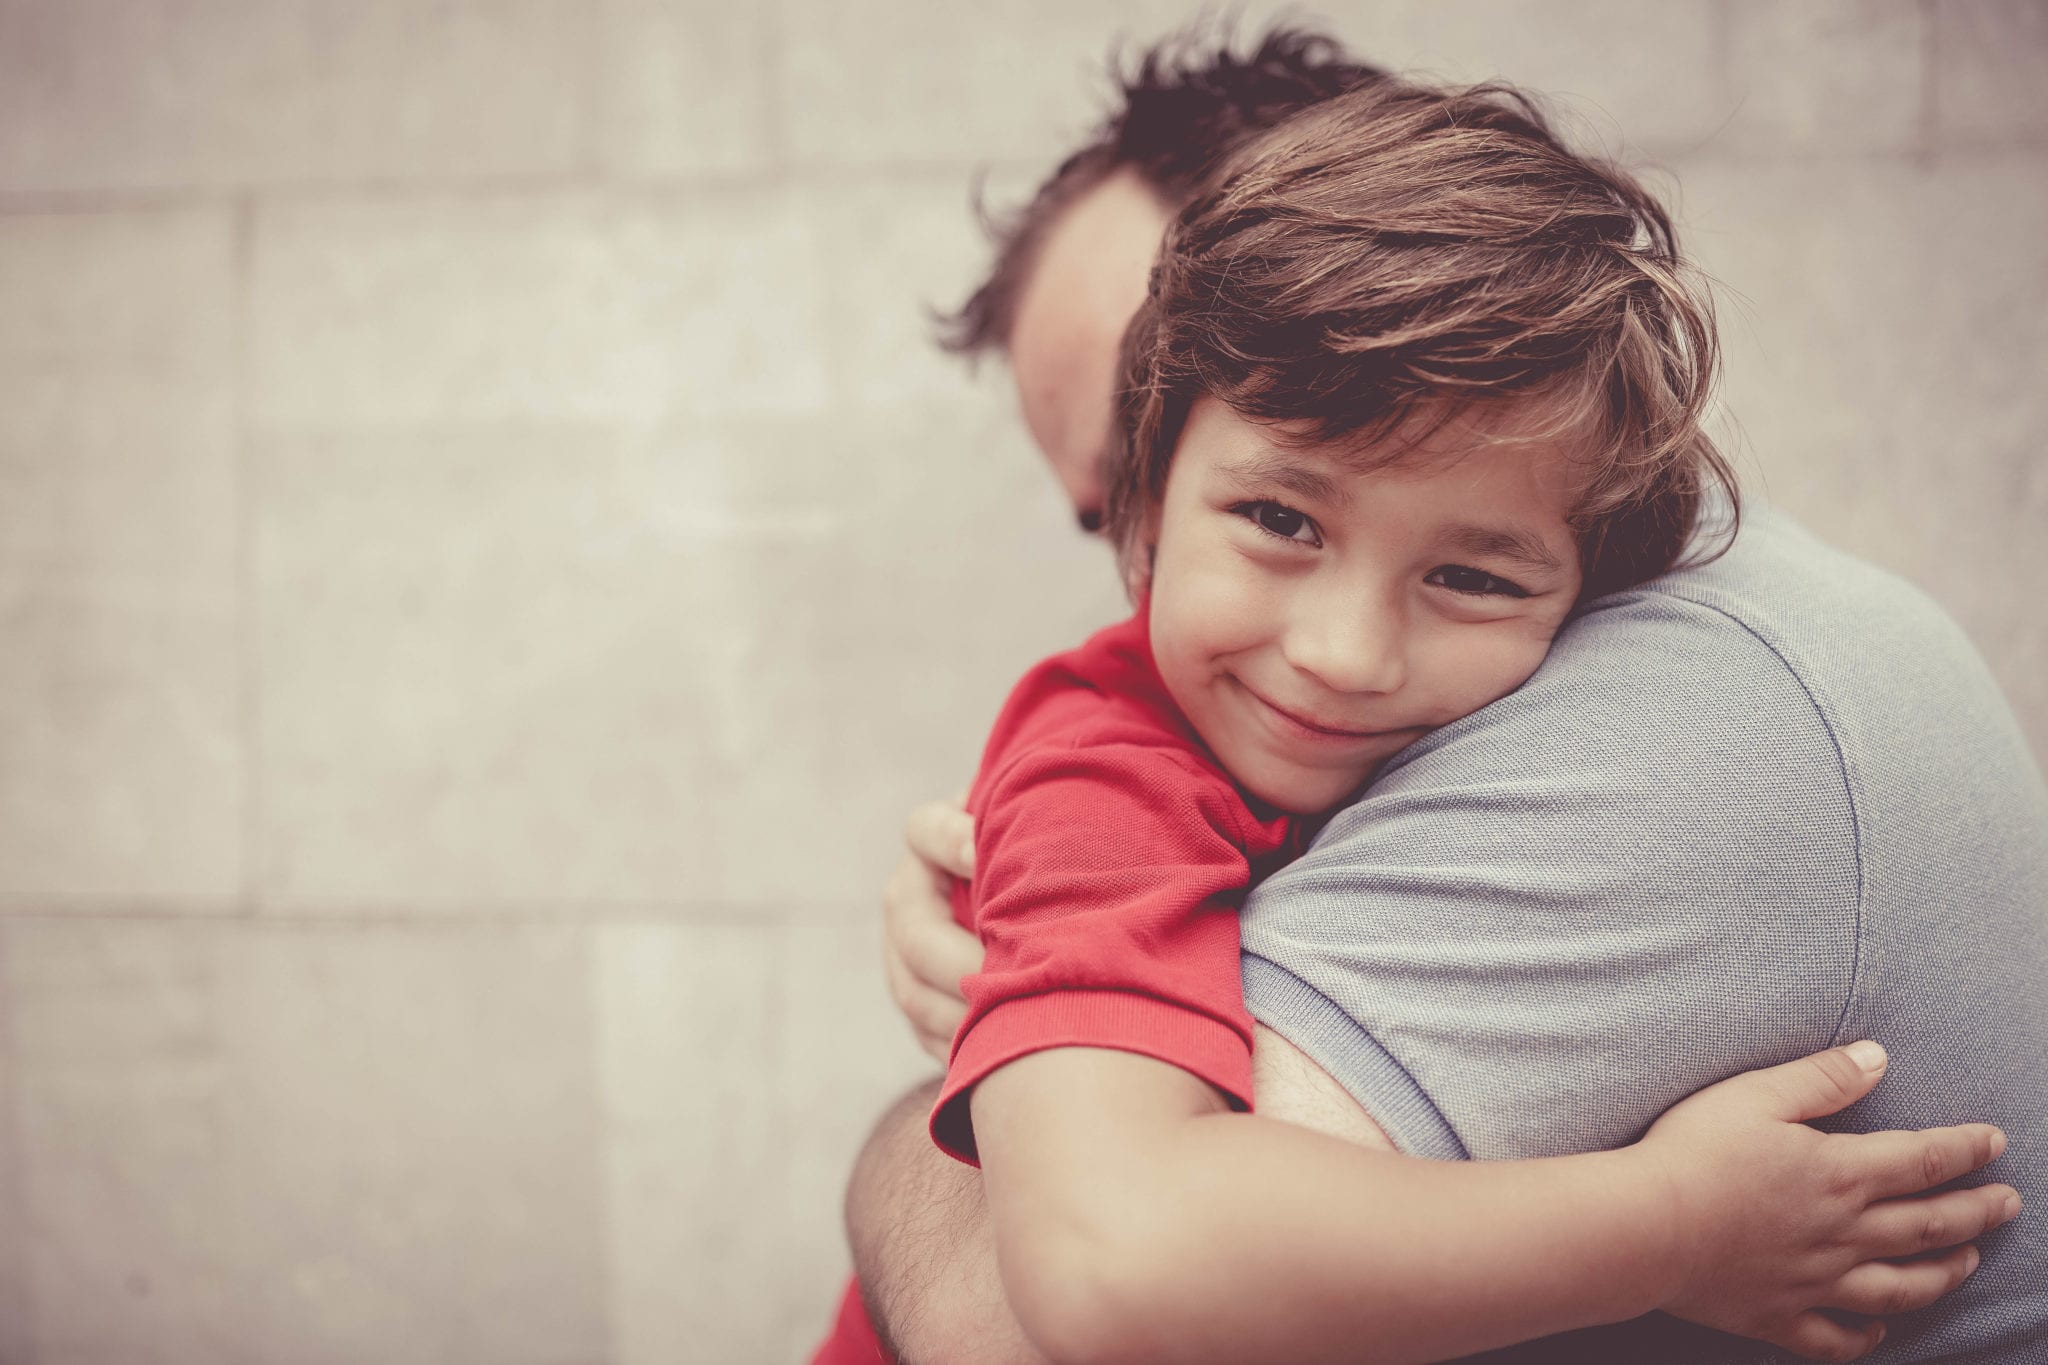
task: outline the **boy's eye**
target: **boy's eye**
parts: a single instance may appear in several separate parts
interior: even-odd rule
[[[1467,566],[1443,565],[1432,571],[1425,581],[1461,593],[1474,596],[1493,595],[1521,598],[1529,596],[1528,592],[1518,585],[1494,575]]]
[[[1321,542],[1314,523],[1307,515],[1285,505],[1270,501],[1257,501],[1238,504],[1229,510],[1251,521],[1262,530],[1279,538],[1311,546],[1320,546]]]

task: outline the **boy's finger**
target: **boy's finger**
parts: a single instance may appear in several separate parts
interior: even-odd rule
[[[1976,1247],[1964,1245],[1936,1257],[1904,1263],[1869,1261],[1850,1270],[1820,1306],[1876,1316],[1894,1315],[1928,1306],[1960,1285],[1977,1267],[1980,1258]]]
[[[912,811],[906,825],[905,838],[908,848],[921,860],[957,877],[971,879],[973,871],[973,820],[960,805],[944,801],[924,803]]]
[[[904,922],[895,944],[912,974],[922,983],[956,1000],[961,998],[960,979],[980,971],[985,951],[977,935],[960,927],[951,917],[950,906],[939,902],[935,913],[915,922]]]
[[[912,978],[958,1001],[961,979],[980,970],[984,952],[978,937],[955,922],[950,901],[935,885],[914,850],[904,856],[883,891],[884,937],[889,952]]]
[[[951,1035],[932,1034],[913,1029],[918,1044],[924,1052],[943,1067],[947,1065],[950,1059],[951,1048],[950,1043]]]
[[[1883,1075],[1887,1059],[1881,1045],[1865,1041],[1834,1048],[1739,1078],[1740,1083],[1762,1086],[1774,1096],[1776,1117],[1790,1121],[1803,1121],[1837,1112],[1866,1095]]]
[[[1870,1257],[1886,1258],[1910,1256],[1971,1241],[2015,1216],[2019,1210],[2019,1195],[2008,1185],[1991,1185],[1923,1197],[1894,1200],[1872,1206],[1858,1223],[1851,1243]]]
[[[1796,1319],[1784,1333],[1769,1338],[1772,1343],[1807,1358],[1820,1361],[1843,1362],[1856,1359],[1873,1349],[1883,1340],[1885,1329],[1882,1321],[1855,1326],[1848,1326],[1816,1312],[1807,1312]]]
[[[955,922],[950,900],[933,886],[914,854],[906,854],[884,890],[884,926],[886,942],[918,979],[957,998],[960,978],[980,970],[984,951],[978,937]]]
[[[944,1060],[945,1050],[934,1051],[934,1041],[943,1039],[949,1042],[965,1013],[964,1003],[917,981],[895,953],[885,953],[885,969],[889,982],[892,1000],[910,1024],[922,1047]]]
[[[1896,1131],[1844,1136],[1842,1140],[1856,1167],[1870,1173],[1868,1188],[1873,1197],[1884,1198],[1918,1193],[1951,1181],[1996,1159],[2006,1148],[2005,1134],[1988,1124],[1971,1124],[1918,1131]]]

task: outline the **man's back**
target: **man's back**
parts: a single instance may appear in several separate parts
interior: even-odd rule
[[[2048,792],[1983,664],[1947,617],[1913,589],[1818,542],[1769,512],[1754,512],[1724,559],[1600,601],[1568,626],[1543,669],[1519,692],[1407,749],[1304,858],[1263,885],[1244,912],[1245,988],[1251,1010],[1347,1085],[1400,1148],[1423,1156],[1494,1159],[1614,1146],[1634,1139],[1661,1110],[1713,1079],[1863,1036],[1884,1042],[1894,1060],[1884,1085],[1839,1122],[1863,1130],[1983,1119],[2007,1129],[2012,1147],[1984,1176],[2021,1188],[2030,1210],[1983,1241],[1984,1268],[1941,1307],[1897,1321],[1876,1359],[2023,1361],[2048,1334],[2048,845]],[[1623,1359],[1770,1360],[1755,1347],[1658,1319],[1602,1343]]]

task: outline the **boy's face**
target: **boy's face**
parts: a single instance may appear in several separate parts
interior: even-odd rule
[[[1281,810],[1314,814],[1342,804],[1387,758],[1428,731],[1473,712],[1514,690],[1536,670],[1575,599],[1582,581],[1575,540],[1565,520],[1575,492],[1568,459],[1554,439],[1515,435],[1542,414],[1516,409],[1455,419],[1390,466],[1362,473],[1342,448],[1293,446],[1214,399],[1202,399],[1189,414],[1154,521],[1156,536],[1149,605],[1152,649],[1167,690],[1226,769],[1250,793]]]

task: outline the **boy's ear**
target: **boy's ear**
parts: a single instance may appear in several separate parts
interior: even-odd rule
[[[1156,557],[1156,538],[1148,535],[1134,548],[1126,572],[1126,592],[1135,602],[1149,596],[1153,582]]]

